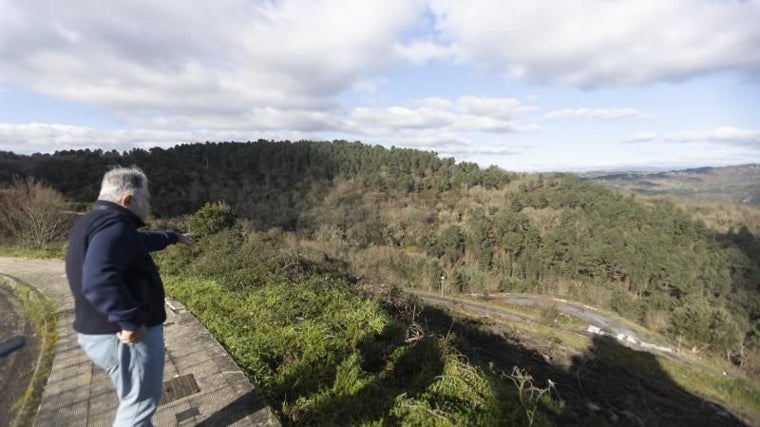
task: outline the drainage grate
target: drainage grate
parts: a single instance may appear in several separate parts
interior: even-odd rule
[[[193,394],[199,392],[200,390],[192,373],[187,375],[179,376],[163,383],[163,394],[159,405],[165,404]]]

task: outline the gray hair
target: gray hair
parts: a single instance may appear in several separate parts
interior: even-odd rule
[[[135,195],[139,192],[148,190],[148,179],[142,170],[136,167],[117,167],[105,173],[102,181],[100,193],[97,199],[113,202],[117,202],[124,194]]]

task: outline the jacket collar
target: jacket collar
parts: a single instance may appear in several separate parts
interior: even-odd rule
[[[95,209],[103,209],[114,210],[119,211],[127,215],[133,222],[136,228],[140,228],[146,226],[146,223],[139,217],[130,210],[115,203],[109,201],[101,200],[97,200],[95,204]]]

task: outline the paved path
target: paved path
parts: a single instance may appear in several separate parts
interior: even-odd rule
[[[258,393],[226,352],[202,325],[178,303],[167,302],[167,319],[165,326],[166,356],[164,397],[153,420],[156,427],[173,426],[280,426],[270,408],[264,404]],[[63,263],[57,260],[30,260],[0,257],[0,273],[22,281],[37,288],[56,305],[58,324],[58,339],[55,358],[35,424],[40,427],[55,426],[110,426],[118,403],[108,376],[89,361],[76,343],[76,336],[71,327],[73,320],[73,301],[66,282]]]

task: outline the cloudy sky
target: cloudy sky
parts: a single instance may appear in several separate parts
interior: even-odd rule
[[[117,149],[168,147],[187,142],[275,139],[347,140],[434,151],[443,156],[518,171],[579,170],[652,167],[673,168],[760,162],[760,0],[323,0],[107,1],[85,0],[0,0],[0,151],[27,153],[86,148]]]

